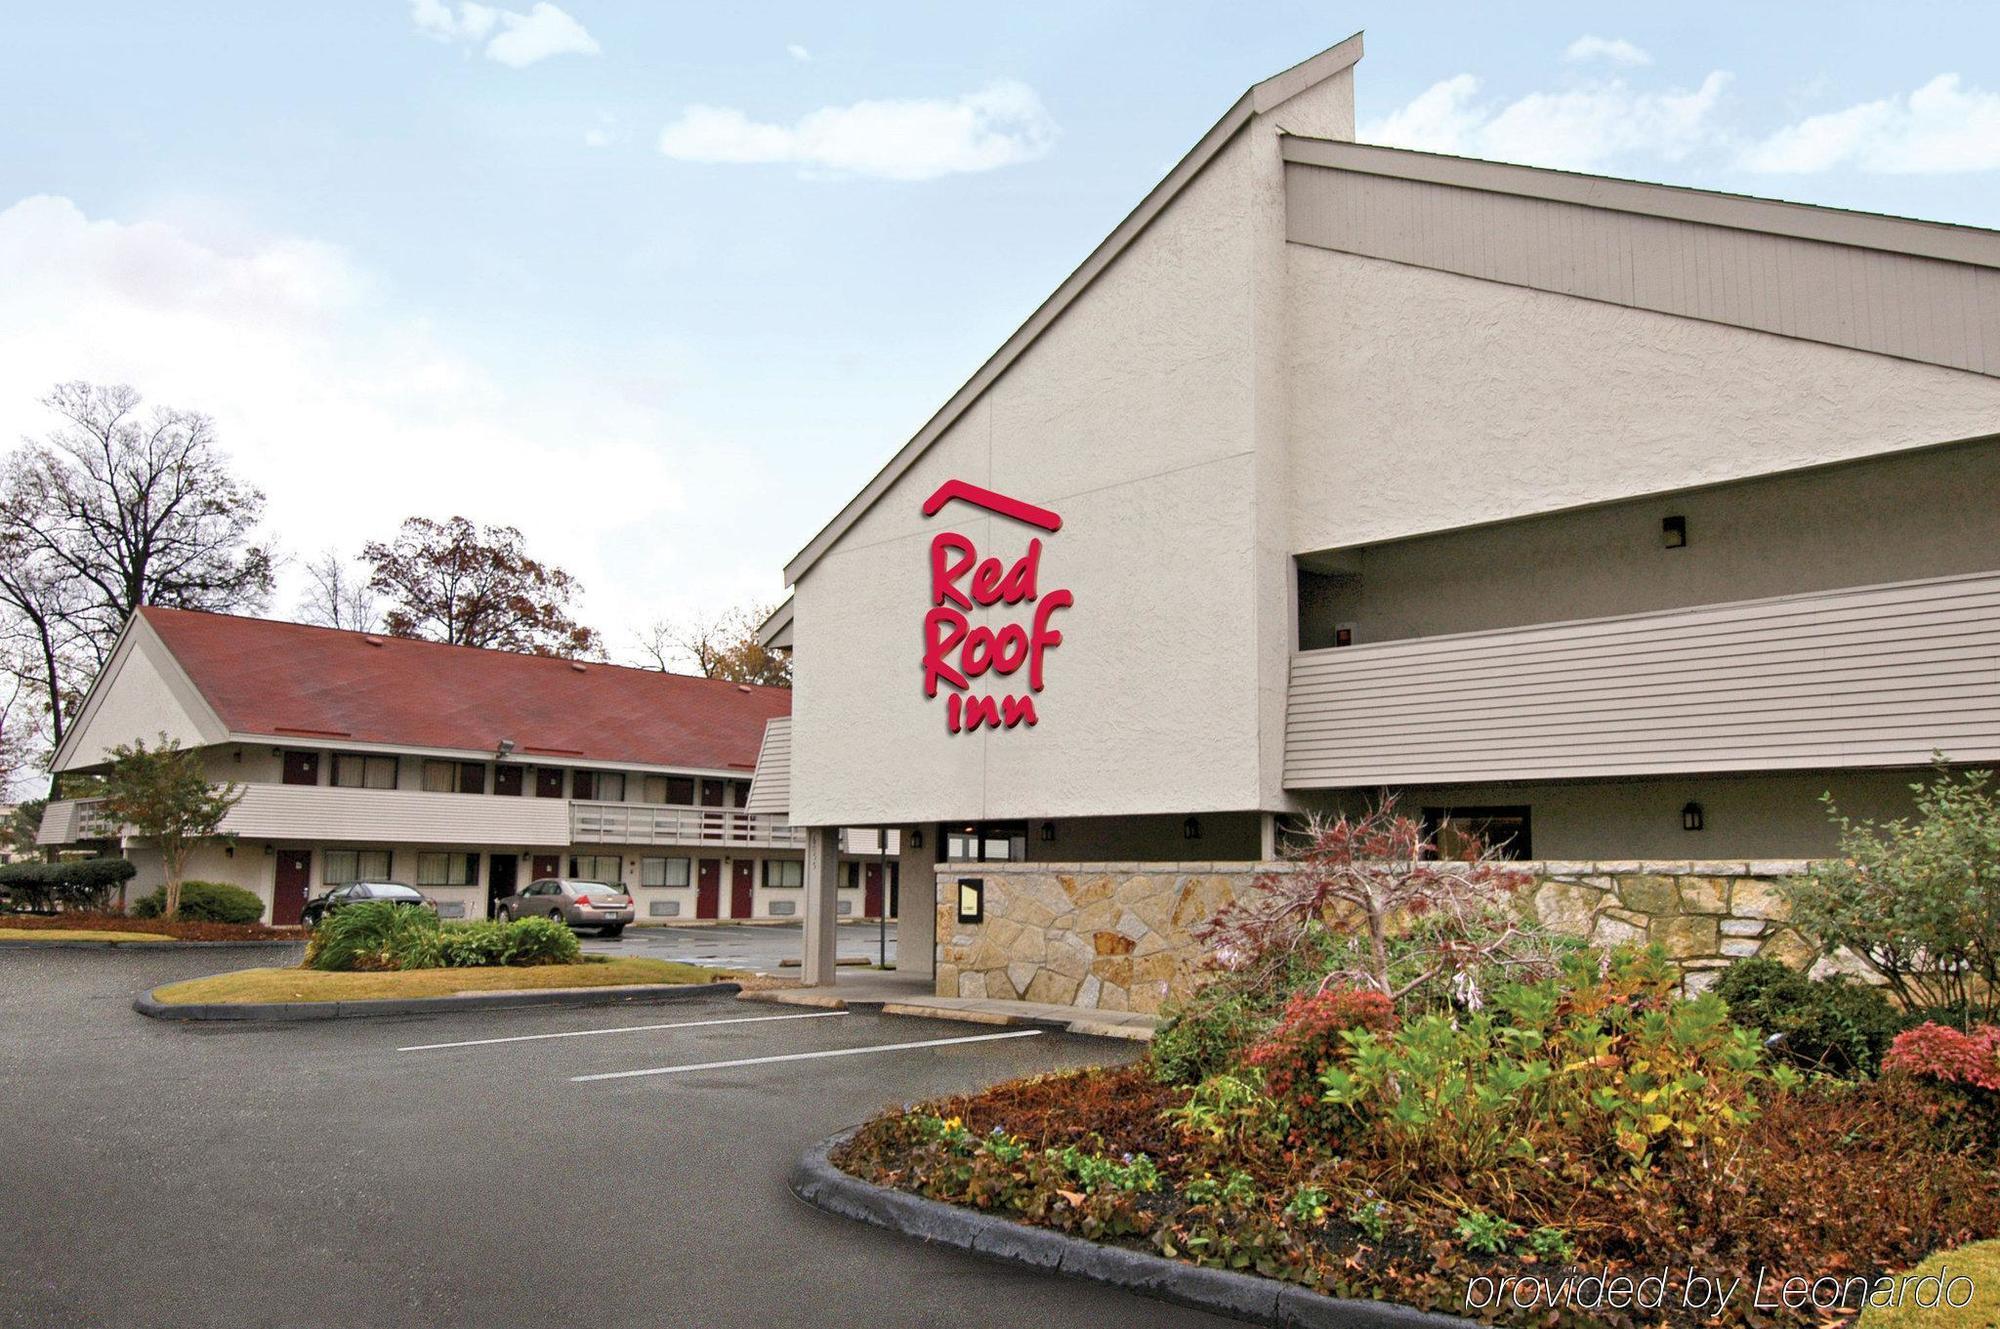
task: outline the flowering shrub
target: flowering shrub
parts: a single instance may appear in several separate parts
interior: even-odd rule
[[[1261,1071],[1269,1096],[1303,1119],[1311,1118],[1319,1098],[1318,1076],[1344,1059],[1346,1048],[1340,1036],[1347,1030],[1392,1031],[1398,1022],[1391,999],[1380,991],[1335,987],[1293,996],[1276,1027],[1242,1057],[1243,1064]]]
[[[2000,1026],[1982,1024],[1970,1033],[1928,1022],[1897,1035],[1883,1059],[1884,1072],[1898,1072],[1951,1085],[2000,1093]]]
[[[1711,994],[1683,1002],[1675,994],[1676,975],[1656,946],[1642,952],[1624,949],[1607,957],[1601,975],[1573,962],[1565,981],[1518,985],[1496,992],[1491,1008],[1461,1018],[1425,1015],[1386,1035],[1365,1029],[1344,1032],[1347,1056],[1318,1074],[1323,1103],[1342,1110],[1336,1121],[1347,1149],[1381,1158],[1409,1185],[1434,1185],[1453,1178],[1475,1183],[1541,1151],[1579,1155],[1643,1172],[1661,1149],[1725,1145],[1757,1112],[1759,1087],[1794,1083],[1798,1076],[1782,1065],[1766,1072],[1756,1037],[1730,1023],[1725,1005]]]
[[[1327,934],[1354,940],[1351,964],[1330,977],[1396,998],[1441,980],[1459,987],[1476,1007],[1479,994],[1466,989],[1465,979],[1496,961],[1532,965],[1547,949],[1547,937],[1505,908],[1508,899],[1531,880],[1530,874],[1507,865],[1496,850],[1468,836],[1453,856],[1445,856],[1417,820],[1398,814],[1392,799],[1359,817],[1313,818],[1302,843],[1290,852],[1291,869],[1258,877],[1247,891],[1195,931],[1217,968],[1243,976],[1251,984],[1273,984],[1299,952]],[[1394,965],[1399,949],[1405,965]]]

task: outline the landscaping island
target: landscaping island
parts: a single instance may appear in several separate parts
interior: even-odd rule
[[[1849,828],[1842,858],[1800,889],[1793,920],[1870,964],[1881,988],[1747,958],[1696,995],[1661,948],[1600,947],[1540,930],[1514,903],[1534,883],[1478,847],[1441,861],[1419,825],[1388,810],[1316,825],[1293,870],[1270,874],[1203,928],[1207,981],[1174,1010],[1139,1063],[1046,1076],[892,1111],[863,1125],[831,1157],[857,1179],[1092,1242],[1357,1298],[1513,1325],[1810,1325],[1862,1321],[1957,1329],[1991,1325],[2000,1219],[2000,873],[1955,846],[2000,844],[2000,811],[1980,778],[1925,799],[1917,825]]]
[[[153,999],[164,1005],[319,1002],[447,996],[476,992],[570,989],[617,986],[706,984],[726,977],[719,972],[657,959],[629,957],[590,957],[577,963],[502,967],[337,972],[298,968],[254,968],[166,985],[153,991]]]

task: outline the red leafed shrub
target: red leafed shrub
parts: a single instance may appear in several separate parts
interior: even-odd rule
[[[1400,998],[1428,983],[1468,974],[1486,963],[1509,958],[1527,939],[1521,920],[1505,907],[1507,899],[1532,881],[1530,874],[1507,863],[1498,849],[1466,836],[1449,856],[1418,821],[1398,813],[1393,797],[1360,816],[1312,817],[1299,841],[1287,848],[1287,869],[1259,876],[1248,890],[1195,930],[1213,966],[1250,984],[1277,982],[1292,959],[1325,934],[1356,940],[1359,962],[1336,972],[1342,981]],[[1415,973],[1392,976],[1392,947],[1420,928],[1426,938],[1412,949]]]
[[[1969,1033],[1929,1022],[1898,1034],[1883,1059],[1884,1072],[1896,1071],[1953,1085],[2000,1093],[2000,1026],[1982,1024]]]
[[[1388,1033],[1398,1025],[1393,1002],[1385,993],[1336,986],[1327,990],[1297,994],[1289,1001],[1277,1026],[1245,1055],[1244,1063],[1262,1071],[1269,1096],[1291,1109],[1309,1115],[1318,1094],[1317,1075],[1342,1058],[1341,1032],[1356,1028]]]

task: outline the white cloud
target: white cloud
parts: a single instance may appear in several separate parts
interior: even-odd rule
[[[1565,91],[1531,93],[1503,105],[1478,101],[1479,79],[1467,74],[1439,82],[1384,119],[1362,126],[1359,136],[1363,141],[1423,150],[1577,170],[1595,169],[1611,158],[1644,155],[1675,162],[1720,136],[1715,118],[1730,75],[1714,71],[1694,90],[1645,91],[1616,78],[1590,82]]]
[[[419,32],[440,41],[481,48],[486,58],[517,69],[560,54],[599,54],[602,47],[578,21],[560,7],[542,0],[523,13],[464,0],[454,9],[444,0],[411,0],[412,19]]]
[[[0,450],[55,426],[37,402],[59,380],[127,381],[153,402],[209,412],[240,475],[267,490],[269,530],[293,556],[388,535],[405,515],[464,515],[521,526],[534,550],[574,572],[588,589],[582,616],[624,646],[631,631],[659,615],[686,615],[773,593],[774,570],[791,551],[785,524],[761,538],[763,508],[793,513],[786,480],[760,455],[707,441],[675,416],[671,395],[658,391],[658,348],[639,348],[654,376],[635,375],[611,353],[577,357],[589,369],[501,366],[467,354],[337,248],[302,237],[253,235],[225,242],[157,221],[89,218],[69,199],[39,195],[0,209],[0,271],[8,274],[7,300],[0,301]],[[283,580],[271,608],[283,614],[295,606],[298,587]]]
[[[791,43],[786,46],[786,50],[792,59],[802,63],[811,61],[813,57],[809,49],[799,43]]]
[[[1736,163],[1745,170],[1776,173],[1813,173],[1844,166],[1877,173],[1947,173],[2000,169],[2000,94],[1964,87],[1959,74],[1940,74],[1906,97],[1891,97],[1807,117],[1743,149]]]
[[[1574,40],[1565,51],[1565,58],[1573,62],[1606,61],[1613,64],[1630,67],[1644,66],[1652,64],[1651,54],[1622,38],[1608,39],[1593,35],[1586,35]]]
[[[813,172],[921,181],[953,173],[983,171],[1039,158],[1049,151],[1059,131],[1032,89],[1018,82],[1002,81],[954,99],[873,100],[814,110],[790,126],[756,121],[735,108],[694,105],[660,132],[659,151],[678,160],[715,163],[791,163]]]

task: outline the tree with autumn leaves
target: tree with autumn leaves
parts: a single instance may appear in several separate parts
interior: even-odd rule
[[[480,526],[459,515],[442,522],[420,517],[408,518],[392,541],[372,541],[363,547],[362,560],[369,568],[368,590],[383,599],[382,628],[394,635],[475,647],[563,657],[600,655],[600,636],[571,615],[582,588],[570,573],[527,555],[520,529],[510,526]]]

